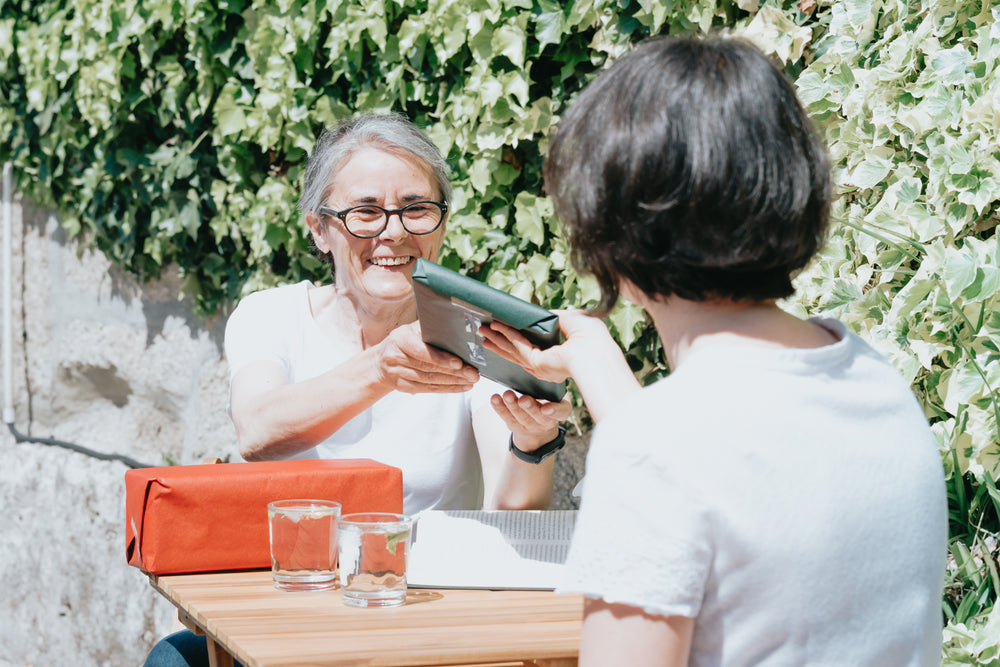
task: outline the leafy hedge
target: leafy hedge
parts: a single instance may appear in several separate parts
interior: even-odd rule
[[[1000,199],[1000,27],[1000,10],[985,3],[923,0],[861,0],[780,2],[683,0],[363,0],[114,0],[0,0],[0,159],[15,162],[19,195],[57,209],[65,228],[144,280],[176,263],[201,313],[215,313],[248,291],[304,277],[324,278],[324,267],[309,254],[307,236],[294,207],[306,156],[321,128],[356,110],[402,111],[426,128],[453,165],[455,192],[443,263],[549,307],[584,306],[596,300],[595,282],[575,275],[539,180],[547,135],[575,94],[611,60],[648,35],[736,28],[784,63],[831,148],[838,196],[830,244],[799,281],[800,294],[784,306],[801,314],[834,314],[878,346],[912,383],[937,433],[949,478],[953,561],[947,598],[946,662],[965,665],[998,660],[1000,612],[989,612],[1000,590],[997,560],[1000,453],[1000,249],[995,233]],[[665,373],[657,339],[638,309],[623,304],[609,319],[635,370],[648,381]]]
[[[996,228],[1000,218],[1000,5],[974,2],[849,2],[830,5],[822,32],[813,34],[803,71],[795,78],[801,99],[826,132],[838,195],[832,239],[818,261],[799,280],[799,294],[792,308],[802,313],[832,313],[860,332],[893,361],[911,383],[934,427],[948,474],[952,560],[944,606],[950,624],[946,633],[945,664],[1000,664],[1000,608],[994,607],[1000,588],[997,539],[1000,496],[995,482],[1000,470],[1000,254]]]

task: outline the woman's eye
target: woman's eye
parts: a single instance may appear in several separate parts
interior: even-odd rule
[[[429,213],[431,208],[429,204],[418,203],[409,206],[405,208],[405,215],[416,218],[425,216]]]
[[[361,218],[370,219],[374,219],[382,217],[383,213],[380,209],[372,207],[360,207],[362,208],[357,208],[352,211],[353,214]]]

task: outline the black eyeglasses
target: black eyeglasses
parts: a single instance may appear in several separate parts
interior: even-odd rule
[[[390,216],[398,215],[405,230],[412,235],[425,235],[433,232],[440,226],[448,210],[448,202],[424,201],[416,201],[398,209],[388,209],[372,204],[366,204],[352,207],[339,211],[326,207],[319,207],[319,213],[340,218],[349,233],[358,238],[367,239],[377,237],[386,229]]]

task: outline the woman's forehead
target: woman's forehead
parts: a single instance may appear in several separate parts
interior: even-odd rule
[[[433,197],[437,190],[432,168],[422,160],[408,153],[372,146],[364,146],[353,152],[332,176],[329,188],[330,194],[355,198],[377,198],[389,193],[408,198],[412,196]]]

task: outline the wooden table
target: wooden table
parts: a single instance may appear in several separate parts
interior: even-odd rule
[[[396,608],[364,609],[349,607],[341,602],[339,589],[319,592],[286,592],[273,587],[270,570],[222,573],[150,576],[152,586],[177,606],[180,620],[193,631],[208,636],[211,665],[230,666],[234,657],[247,667],[325,665],[352,666],[468,665],[562,667],[576,665],[582,620],[583,596],[557,594],[547,591],[509,591],[409,589],[405,605]]]

